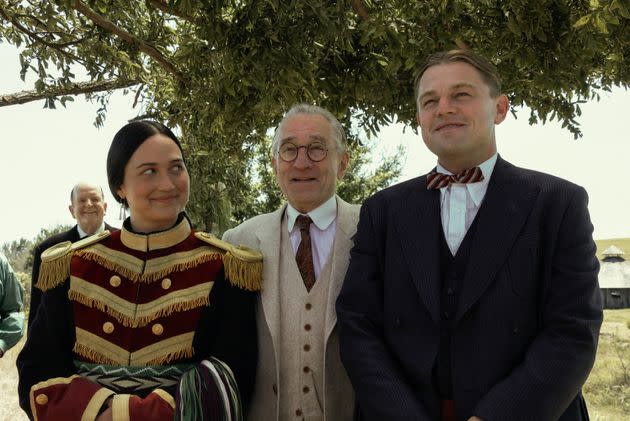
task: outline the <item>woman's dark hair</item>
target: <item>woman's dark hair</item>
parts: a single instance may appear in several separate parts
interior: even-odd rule
[[[144,141],[156,134],[162,134],[168,137],[174,141],[182,153],[183,158],[183,151],[180,142],[171,130],[161,123],[148,120],[137,120],[129,123],[121,128],[115,135],[108,152],[106,164],[109,188],[116,201],[120,203],[125,201],[116,193],[124,180],[125,168],[132,155]]]

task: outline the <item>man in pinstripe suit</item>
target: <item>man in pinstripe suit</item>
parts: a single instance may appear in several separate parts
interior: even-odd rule
[[[584,188],[546,174],[515,167],[497,155],[494,126],[503,122],[510,106],[501,91],[497,70],[487,60],[468,50],[455,50],[431,55],[416,79],[417,118],[425,144],[439,159],[434,172],[383,190],[364,203],[347,274],[337,304],[342,359],[356,392],[362,420],[520,421],[589,420],[581,389],[593,365],[602,317],[601,299],[597,281],[598,266]]]

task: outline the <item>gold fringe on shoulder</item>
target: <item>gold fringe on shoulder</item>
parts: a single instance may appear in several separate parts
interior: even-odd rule
[[[223,259],[226,275],[230,282],[237,287],[250,291],[257,291],[261,289],[262,283],[262,264],[263,256],[259,251],[242,245],[236,246],[228,242],[219,239],[213,235],[203,232],[196,232],[195,236],[200,240],[225,251]]]
[[[223,261],[227,278],[232,284],[242,289],[250,291],[260,291],[262,284],[262,268],[263,270],[262,260],[255,262],[245,262],[229,252],[225,254]]]
[[[106,357],[102,354],[95,350],[77,342],[76,341],[72,351],[85,358],[89,361],[94,363],[101,364],[115,365],[117,362],[111,359]]]
[[[70,275],[70,262],[72,257],[70,240],[57,244],[44,251],[41,256],[41,263],[38,277],[36,287],[42,291],[46,291],[59,285],[65,281]]]
[[[63,283],[70,275],[70,263],[74,252],[79,250],[87,246],[98,242],[110,235],[109,231],[105,230],[100,233],[85,238],[73,243],[69,241],[65,241],[52,246],[44,251],[41,255],[41,263],[38,277],[36,287],[43,291],[51,289]]]

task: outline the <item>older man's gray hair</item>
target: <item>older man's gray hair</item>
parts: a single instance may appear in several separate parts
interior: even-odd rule
[[[328,121],[331,127],[331,133],[333,138],[336,143],[337,149],[340,154],[347,150],[347,145],[346,136],[343,127],[334,115],[324,108],[314,105],[306,104],[296,104],[289,109],[279,124],[274,134],[272,145],[272,154],[276,155],[279,150],[283,127],[285,123],[288,119],[297,115],[305,114],[306,115],[320,115]]]

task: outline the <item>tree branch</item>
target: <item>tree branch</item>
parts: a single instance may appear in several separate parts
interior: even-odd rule
[[[9,16],[7,12],[0,6],[0,15],[10,22],[17,29],[21,32],[32,38],[36,42],[40,43],[53,49],[57,51],[71,59],[80,63],[83,63],[83,60],[79,57],[68,51],[64,49],[66,46],[71,45],[70,43],[58,44],[60,43],[50,42],[44,39],[44,38],[33,32],[21,24],[18,20],[13,17]]]
[[[361,19],[365,20],[369,18],[369,15],[362,0],[351,0],[351,5],[354,11],[358,14]]]
[[[160,64],[163,68],[173,75],[180,81],[184,82],[184,76],[176,67],[176,66],[160,53],[157,49],[147,42],[136,37],[132,34],[124,30],[97,13],[89,7],[79,0],[74,0],[71,4],[74,9],[78,11],[91,20],[97,25],[106,30],[116,35],[125,41],[136,46],[143,52]]]
[[[40,91],[35,90],[25,91],[4,95],[0,95],[0,107],[21,104],[57,96],[85,94],[120,89],[135,85],[142,82],[139,80],[115,79],[92,82],[79,82],[61,86],[52,86]]]
[[[147,5],[151,5],[165,13],[178,17],[189,22],[193,23],[196,21],[193,17],[181,12],[181,11],[176,10],[168,5],[164,0],[146,0]]]

